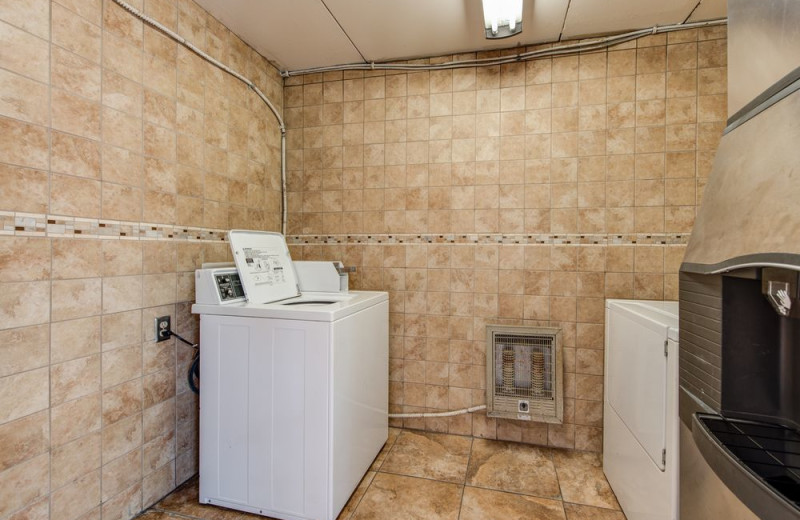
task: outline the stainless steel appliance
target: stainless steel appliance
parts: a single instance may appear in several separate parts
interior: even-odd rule
[[[684,272],[681,279],[680,388],[680,506],[682,520],[703,519],[767,519],[800,518],[800,400],[800,300],[798,296],[798,271],[763,267],[732,269],[724,274],[701,274]],[[770,289],[786,283],[784,303],[789,302],[788,315],[784,316],[773,307],[769,299]]]
[[[729,110],[733,112],[718,149],[680,273],[679,409],[680,423],[680,514],[682,520],[800,519],[800,282],[800,100],[800,55],[800,0],[729,0]]]

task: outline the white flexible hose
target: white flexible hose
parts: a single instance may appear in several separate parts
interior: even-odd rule
[[[449,417],[471,413],[486,409],[486,405],[478,405],[473,407],[450,411],[444,412],[431,412],[409,413],[388,414],[388,418],[426,418]]]
[[[113,0],[122,8],[149,25],[157,29],[169,37],[192,51],[199,56],[247,85],[269,108],[278,122],[281,134],[281,192],[282,198],[281,221],[281,232],[285,235],[287,231],[288,210],[287,203],[286,183],[285,150],[286,130],[284,122],[279,112],[271,102],[253,82],[244,76],[203,51],[187,40],[154,19],[144,14],[122,0]]]

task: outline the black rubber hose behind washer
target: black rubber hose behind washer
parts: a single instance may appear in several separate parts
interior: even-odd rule
[[[192,392],[199,395],[200,368],[199,361],[199,352],[194,358],[192,363],[189,368],[187,375],[188,384]]]

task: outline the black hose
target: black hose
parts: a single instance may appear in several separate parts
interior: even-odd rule
[[[172,331],[173,330],[167,330],[163,333],[168,337],[172,336],[195,349],[194,357],[187,374],[187,382],[192,392],[199,395],[199,382],[200,378],[199,357],[199,349],[198,351],[199,344],[193,343]]]
[[[188,384],[192,392],[199,395],[200,370],[199,359],[199,351],[194,357],[193,361],[189,368],[187,375]]]

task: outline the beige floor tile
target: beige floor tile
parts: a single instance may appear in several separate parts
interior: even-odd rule
[[[458,520],[459,508],[463,487],[455,484],[391,474],[378,473],[352,516],[352,520]]]
[[[551,459],[551,450],[544,448],[523,444],[482,439],[474,439],[467,474],[466,485],[551,498],[560,498],[559,485],[554,465]]]
[[[372,482],[376,474],[374,471],[368,471],[359,483],[357,487],[339,514],[336,520],[346,520],[350,518],[366,492],[369,486]]]
[[[464,491],[460,520],[495,520],[518,519],[554,520],[565,520],[565,514],[561,501],[470,487],[466,487]]]
[[[472,439],[468,437],[424,432],[414,432],[406,430],[401,432],[395,443],[381,467],[381,471],[462,484],[464,484]]]
[[[387,443],[342,510],[337,520],[486,520],[516,518],[543,520],[626,520],[603,473],[599,454],[551,449],[516,443],[390,428]],[[140,518],[147,520],[170,520],[180,518],[199,520],[263,520],[269,518],[199,503],[199,479],[194,477],[179,487]]]
[[[567,502],[619,510],[620,508],[615,496],[603,473],[599,454],[591,453],[556,450],[552,453],[560,485],[563,500]]]
[[[214,506],[199,504],[199,479],[194,477],[179,487],[172,493],[155,505],[154,509],[191,517],[202,520],[264,520],[266,517]],[[161,520],[161,516],[155,519]]]
[[[626,518],[624,514],[620,511],[599,508],[574,504],[565,503],[564,508],[567,516],[567,520],[625,520]]]
[[[401,430],[397,428],[389,428],[389,431],[387,440],[383,447],[373,462],[370,468],[371,471],[378,471],[381,467],[386,458],[386,457],[396,441],[397,438],[400,434]]]

